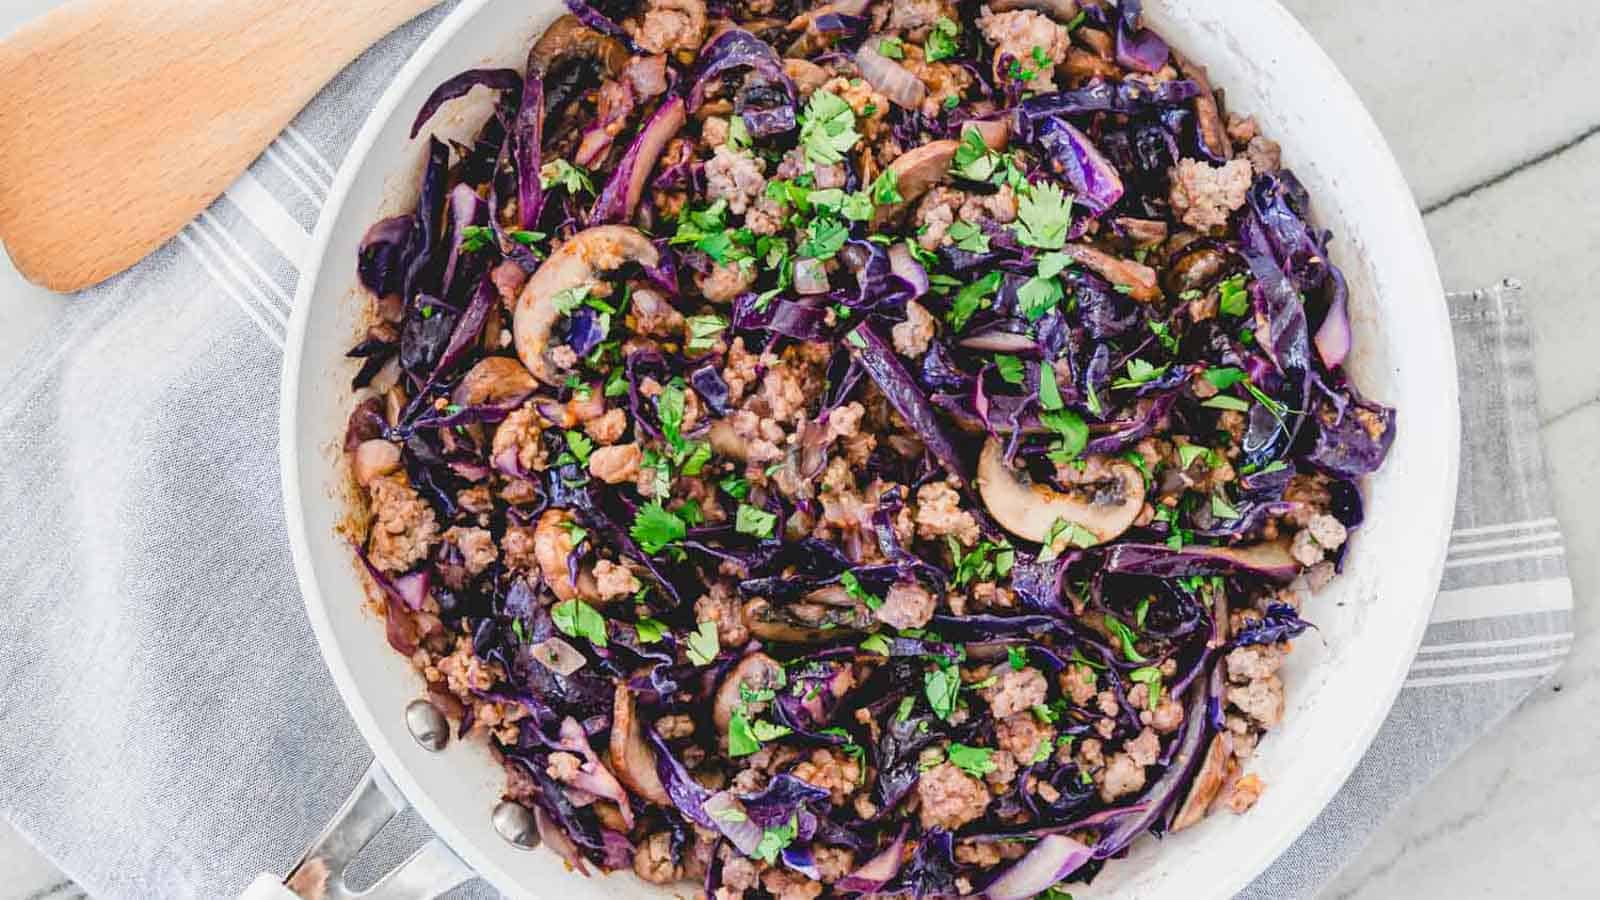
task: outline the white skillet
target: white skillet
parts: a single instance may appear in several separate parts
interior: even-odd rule
[[[1231,896],[1271,863],[1321,811],[1364,753],[1402,684],[1432,606],[1448,537],[1458,469],[1458,403],[1452,340],[1440,283],[1413,197],[1374,123],[1335,67],[1293,18],[1273,0],[1155,0],[1146,4],[1149,22],[1187,56],[1205,65],[1233,111],[1256,114],[1310,192],[1317,221],[1337,234],[1331,254],[1349,278],[1356,344],[1348,365],[1362,392],[1399,409],[1397,438],[1386,466],[1366,484],[1367,522],[1356,534],[1345,573],[1305,611],[1320,628],[1297,642],[1286,676],[1288,708],[1284,723],[1264,740],[1252,767],[1269,786],[1258,805],[1246,816],[1221,815],[1162,842],[1144,839],[1077,896],[1180,900]],[[354,268],[357,244],[368,223],[410,208],[423,159],[422,145],[405,137],[412,117],[434,85],[464,69],[484,65],[521,67],[530,38],[565,10],[557,0],[513,3],[465,0],[421,47],[374,109],[339,172],[313,240],[291,318],[282,384],[280,455],[286,517],[299,583],[328,668],[380,766],[365,795],[369,807],[414,805],[449,850],[435,844],[397,895],[425,897],[468,874],[455,857],[509,896],[596,900],[615,894],[668,897],[676,892],[646,885],[628,873],[587,879],[569,872],[550,851],[521,849],[504,840],[490,823],[504,777],[481,744],[456,742],[439,754],[422,749],[407,730],[402,711],[422,692],[420,677],[385,642],[382,623],[363,610],[363,591],[347,545],[334,531],[346,505],[336,462],[350,403],[348,349],[360,326],[361,308]],[[484,119],[488,105],[468,98],[448,108],[433,126],[466,137]]]

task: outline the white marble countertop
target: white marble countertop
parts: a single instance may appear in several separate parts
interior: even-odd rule
[[[1508,274],[1520,277],[1537,338],[1541,428],[1574,585],[1576,638],[1566,667],[1491,734],[1453,763],[1436,781],[1400,804],[1366,849],[1323,893],[1328,899],[1371,900],[1401,896],[1468,898],[1539,897],[1554,900],[1594,896],[1592,853],[1600,830],[1600,765],[1592,751],[1600,742],[1600,625],[1592,605],[1600,589],[1600,524],[1591,513],[1600,493],[1593,448],[1600,445],[1600,357],[1591,346],[1600,332],[1600,310],[1591,289],[1600,279],[1600,114],[1599,4],[1577,0],[1523,0],[1512,13],[1495,0],[1348,0],[1342,3],[1285,0],[1354,82],[1391,144],[1423,210],[1447,289],[1483,287]],[[0,257],[0,371],[71,298],[56,297],[27,285]],[[61,900],[81,894],[24,840],[0,823],[0,900]],[[9,0],[0,5],[1,34],[61,0]]]

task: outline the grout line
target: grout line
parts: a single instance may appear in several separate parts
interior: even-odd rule
[[[1548,418],[1540,422],[1539,426],[1541,430],[1557,424],[1571,416],[1584,410],[1600,401],[1600,394],[1583,400],[1553,414]]]
[[[1441,200],[1422,208],[1422,214],[1426,216],[1488,188],[1495,186],[1526,170],[1549,160],[1575,147],[1600,133],[1600,124],[1595,124],[1574,137],[1533,157],[1523,161],[1502,172],[1470,185],[1451,194]]]

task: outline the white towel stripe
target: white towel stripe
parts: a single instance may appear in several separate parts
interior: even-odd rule
[[[310,252],[310,236],[306,231],[250,171],[246,170],[225,194],[251,222],[278,250],[283,257],[299,270]]]
[[[280,136],[275,142],[279,150],[305,174],[320,191],[325,195],[331,185],[329,178],[310,162],[306,158],[297,146]]]
[[[1544,543],[1562,540],[1560,531],[1550,531],[1545,533],[1482,541],[1461,545],[1452,543],[1449,548],[1449,555],[1453,557],[1490,550]]]
[[[1570,647],[1560,647],[1516,653],[1490,654],[1465,658],[1416,660],[1411,667],[1411,672],[1466,667],[1480,667],[1488,665],[1515,662],[1526,662],[1556,658],[1563,658],[1569,654]]]
[[[196,260],[211,276],[214,283],[238,305],[258,326],[265,337],[281,350],[284,343],[283,337],[269,325],[260,312],[248,301],[241,296],[229,280],[224,277],[209,261],[204,251],[186,230],[178,235],[180,241],[191,250]]]
[[[1570,611],[1572,604],[1571,582],[1565,578],[1549,578],[1510,586],[1499,584],[1475,586],[1442,591],[1438,594],[1430,620],[1434,623],[1564,611]]]
[[[275,300],[286,312],[292,309],[292,296],[282,288],[273,277],[262,268],[255,256],[240,243],[237,238],[208,212],[202,212],[198,220],[207,226],[213,234],[235,252],[228,257],[241,260],[265,288],[267,299]]]
[[[1419,656],[1426,656],[1434,653],[1506,648],[1545,643],[1557,643],[1570,642],[1574,636],[1571,632],[1557,634],[1535,635],[1504,639],[1432,644],[1425,644],[1419,651]]]
[[[291,124],[285,130],[285,135],[300,145],[308,157],[321,167],[330,178],[336,175],[336,170],[313,143],[309,141],[298,128]]]
[[[1453,675],[1410,679],[1404,683],[1406,688],[1418,688],[1462,684],[1483,683],[1508,680],[1541,677],[1551,674],[1558,670],[1562,664],[1558,662],[1552,664],[1521,669],[1505,670],[1483,673],[1466,673]]]
[[[1529,559],[1559,557],[1564,555],[1564,547],[1558,547],[1532,549],[1480,557],[1453,558],[1447,559],[1444,565],[1446,569],[1522,559]]]
[[[1535,528],[1542,529],[1549,529],[1557,527],[1558,521],[1554,518],[1541,518],[1497,525],[1458,529],[1452,533],[1452,541],[1456,542],[1482,535],[1488,535],[1511,531],[1531,530]]]
[[[269,160],[290,179],[305,197],[314,203],[320,205],[324,199],[321,193],[304,179],[298,168],[291,163],[276,143],[268,145],[262,157]]]
[[[287,321],[287,311],[274,304],[225,251],[220,244],[210,234],[208,229],[200,226],[202,220],[198,220],[191,227],[196,246],[203,247],[208,255],[209,261],[217,265],[232,276],[236,285],[244,291],[245,295],[255,299],[262,310],[286,329]]]

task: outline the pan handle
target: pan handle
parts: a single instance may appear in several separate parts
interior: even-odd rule
[[[433,839],[366,890],[358,893],[349,889],[343,879],[347,866],[390,820],[409,806],[406,799],[375,760],[356,788],[285,879],[262,873],[246,889],[239,900],[432,900],[477,875],[438,838]]]

